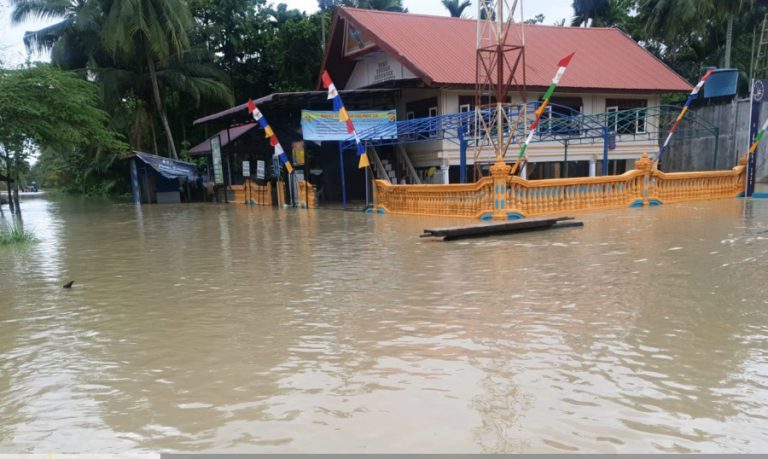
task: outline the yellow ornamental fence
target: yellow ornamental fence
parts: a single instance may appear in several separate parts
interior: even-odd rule
[[[708,199],[730,198],[738,196],[744,188],[745,170],[744,162],[729,171],[666,173],[653,169],[651,160],[645,155],[635,163],[636,168],[621,175],[613,176],[536,180],[526,180],[509,174],[509,166],[498,165],[491,169],[492,175],[472,184],[430,185],[393,185],[386,181],[376,180],[377,207],[380,211],[400,214],[503,219],[561,214],[569,212],[627,207],[635,207],[675,202]]]
[[[271,183],[269,182],[262,186],[249,181],[242,185],[233,185],[228,188],[233,192],[234,196],[231,202],[237,204],[248,204],[268,206],[272,206],[272,190]]]
[[[427,185],[392,185],[388,182],[383,180],[376,180],[376,189],[377,207],[384,211],[398,214],[452,216],[479,218],[493,208],[493,180],[489,177],[484,177],[477,182],[470,184]]]

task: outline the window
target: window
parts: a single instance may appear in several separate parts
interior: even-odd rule
[[[615,133],[617,132],[618,114],[619,110],[617,106],[606,107],[607,119],[607,124],[611,131],[611,132]]]
[[[474,121],[470,116],[465,116],[462,121],[462,130],[464,134],[469,134],[472,125]],[[464,113],[471,113],[471,104],[463,104],[459,106],[459,112],[463,114]]]
[[[438,119],[433,119],[435,120],[430,120],[429,129],[429,136],[434,138],[437,134],[438,128]],[[433,118],[437,117],[437,107],[430,107],[428,110],[428,114],[429,118]]]
[[[643,99],[606,99],[606,111],[608,114],[608,123],[614,133],[623,135],[630,134],[642,134],[646,133],[646,114],[647,100]]]
[[[407,111],[409,112],[406,112],[406,120],[414,120],[415,118],[415,112],[411,111]],[[407,134],[404,138],[410,139],[414,139],[416,136],[413,134]],[[409,131],[413,129],[412,125],[405,131]]]

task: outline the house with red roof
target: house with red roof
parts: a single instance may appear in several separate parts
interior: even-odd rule
[[[399,120],[436,116],[474,110],[476,72],[477,20],[339,7],[332,24],[321,71],[328,70],[340,90],[361,90],[379,88],[396,88],[400,91],[395,106]],[[575,110],[585,115],[600,115],[606,120],[605,114],[633,110],[633,121],[615,126],[609,154],[610,173],[620,172],[645,151],[652,153],[658,148],[658,140],[642,108],[660,106],[662,94],[689,92],[692,88],[688,82],[617,28],[581,28],[538,25],[515,26],[524,28],[524,34],[514,30],[509,36],[525,36],[525,88],[516,87],[509,95],[512,103],[522,103],[521,89],[529,102],[541,97],[551,82],[558,61],[567,54],[576,53],[557,89],[551,103]],[[424,176],[427,170],[433,182],[455,182],[459,163],[459,148],[451,142],[433,141],[406,145],[405,151],[413,165]],[[556,142],[534,143],[528,151],[529,163],[541,163],[537,178],[560,176],[559,166],[563,160],[563,144]],[[604,154],[603,142],[575,142],[568,150],[568,161],[574,162],[574,168],[593,175]],[[480,158],[490,163],[491,158]]]

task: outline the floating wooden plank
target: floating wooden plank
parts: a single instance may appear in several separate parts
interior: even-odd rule
[[[478,237],[495,234],[502,234],[514,232],[569,227],[583,226],[583,222],[574,220],[573,217],[555,217],[553,218],[540,218],[522,219],[510,221],[496,222],[485,222],[462,226],[430,229],[424,229],[424,233],[419,237],[427,237],[442,238],[442,240],[452,240],[464,238]]]

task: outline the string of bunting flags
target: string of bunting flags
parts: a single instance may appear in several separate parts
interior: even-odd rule
[[[548,105],[555,90],[566,70],[571,60],[575,54],[575,52],[563,58],[558,64],[558,70],[549,87],[544,96],[541,104],[535,113],[535,119],[531,125],[529,133],[525,141],[519,151],[518,156],[511,171],[511,174],[515,174],[521,161],[524,157],[526,151],[535,133],[541,118]]]
[[[252,99],[249,99],[247,104],[249,113],[253,116],[254,120],[258,122],[265,133],[266,137],[270,140],[270,144],[274,149],[274,155],[272,156],[279,158],[281,165],[285,166],[289,174],[293,172],[293,168],[285,152],[276,135],[271,127]]]
[[[327,71],[324,71],[321,76],[323,85],[328,91],[328,99],[333,101],[333,110],[339,114],[339,121],[346,123],[348,133],[354,136],[357,148],[357,154],[359,158],[359,168],[364,168],[370,165],[364,145],[358,135],[356,131],[353,123],[331,78]]]
[[[660,148],[655,163],[656,168],[662,159],[664,153],[671,139],[678,127],[682,119],[689,109],[690,106],[697,96],[699,91],[702,89],[706,81],[715,70],[711,69],[705,73],[705,74],[693,89],[684,105],[684,106],[671,128],[665,141]]]

